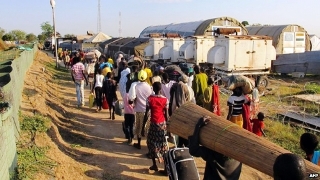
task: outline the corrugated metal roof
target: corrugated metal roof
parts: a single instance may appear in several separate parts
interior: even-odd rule
[[[148,37],[147,35],[151,33],[159,33],[163,34],[168,33],[177,33],[184,37],[196,35],[205,35],[207,30],[211,30],[211,26],[215,25],[224,26],[223,22],[226,20],[230,21],[231,25],[233,26],[237,26],[241,27],[245,35],[247,34],[247,30],[246,29],[240,22],[233,18],[229,17],[218,17],[220,18],[215,18],[211,19],[198,21],[179,23],[173,23],[165,25],[151,26],[150,26],[146,28],[140,33],[139,37],[144,38]]]

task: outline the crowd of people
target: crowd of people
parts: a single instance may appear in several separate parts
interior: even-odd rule
[[[115,61],[111,58],[103,55],[99,56],[95,55],[92,59],[85,59],[83,54],[79,51],[71,55],[69,62],[71,62],[71,75],[76,87],[77,107],[81,107],[85,105],[84,92],[84,84],[88,85],[90,82],[90,90],[95,96],[96,111],[101,112],[104,99],[106,99],[109,109],[109,119],[115,120],[115,102],[120,99],[115,91],[119,90],[123,103],[124,119],[123,128],[128,144],[133,146],[134,148],[141,149],[141,142],[143,137],[146,137],[146,142],[148,149],[146,156],[152,160],[152,165],[148,168],[153,171],[159,171],[157,162],[162,163],[164,155],[168,148],[165,138],[168,135],[177,138],[177,147],[189,147],[191,156],[201,157],[206,161],[206,165],[204,179],[239,179],[242,167],[242,163],[217,152],[201,146],[199,142],[199,133],[201,129],[209,120],[209,118],[201,118],[195,128],[193,135],[186,139],[174,135],[167,131],[167,124],[170,116],[180,107],[184,104],[189,102],[194,103],[220,116],[219,88],[214,78],[201,67],[197,65],[190,67],[175,80],[169,77],[173,75],[166,71],[164,67],[160,66],[152,69],[148,62],[143,68],[139,64],[128,66],[128,59],[125,59],[121,53]],[[267,136],[264,132],[264,113],[259,112],[259,96],[257,91],[257,87],[253,89],[253,93],[250,97],[244,94],[241,87],[233,88],[233,94],[227,99],[228,113],[226,119],[259,136]],[[317,164],[320,164],[319,159],[320,153],[315,151],[315,147],[319,144],[312,135],[303,135],[301,138],[301,148],[307,153],[307,159]],[[297,157],[288,155],[290,157],[279,158],[277,162],[288,163],[283,160]],[[282,176],[279,172],[277,167],[274,172],[275,176]],[[275,167],[280,166],[275,164]]]

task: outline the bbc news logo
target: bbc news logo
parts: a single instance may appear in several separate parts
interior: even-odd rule
[[[319,173],[310,173],[309,176],[309,178],[315,178],[319,177]]]

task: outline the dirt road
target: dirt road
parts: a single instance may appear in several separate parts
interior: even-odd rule
[[[146,158],[147,148],[144,138],[141,151],[126,144],[126,140],[122,131],[121,124],[123,117],[117,116],[115,120],[108,119],[108,110],[97,113],[94,108],[90,109],[86,106],[79,109],[76,108],[76,103],[75,88],[69,73],[60,73],[57,75],[47,69],[43,72],[43,67],[54,60],[42,52],[38,52],[37,56],[32,66],[25,77],[25,85],[23,93],[23,100],[20,111],[24,114],[30,114],[39,113],[52,118],[52,127],[47,134],[37,137],[36,143],[41,146],[51,146],[47,155],[59,164],[55,169],[55,179],[65,179],[69,180],[74,179],[145,179],[169,179],[161,174],[149,171],[148,168],[151,164],[151,160]],[[240,180],[266,179],[272,179],[272,178],[256,170],[244,165]],[[205,163],[202,159],[196,158],[196,161],[202,180]],[[88,103],[89,88],[85,87],[85,93],[86,103]],[[43,174],[38,176],[38,179],[46,179],[51,178]]]

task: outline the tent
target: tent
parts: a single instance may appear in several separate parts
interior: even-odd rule
[[[310,35],[310,39],[312,46],[311,51],[320,51],[320,38],[315,35]]]
[[[259,35],[268,36],[272,37],[273,41],[273,45],[276,49],[276,53],[279,54],[297,53],[301,53],[306,51],[310,51],[311,47],[311,43],[309,35],[306,30],[302,27],[298,25],[292,24],[293,25],[289,24],[290,25],[281,25],[259,26],[246,26],[247,29],[249,33],[249,35]]]
[[[119,50],[120,52],[120,48],[130,42],[134,40],[136,38],[122,38],[122,39],[115,41],[109,44],[108,47],[107,51],[107,55],[110,55],[111,57],[115,56],[113,55],[118,52]]]
[[[120,48],[120,52],[121,51],[129,55],[142,56],[144,55],[144,49],[149,43],[149,39],[147,38],[137,38],[132,41],[126,44]]]
[[[150,26],[146,28],[140,33],[139,37],[142,38],[148,38],[150,33],[158,33],[162,34],[171,33],[177,33],[182,37],[186,37],[196,35],[213,35],[213,30],[215,30],[220,27],[229,28],[235,28],[239,30],[239,35],[247,35],[248,33],[246,27],[242,25],[239,21],[233,18],[229,17],[217,17],[219,18],[215,18],[204,20],[191,22],[179,23],[173,23],[165,25],[151,26]]]
[[[108,49],[108,45],[122,38],[111,38],[113,39],[109,39],[105,41],[103,41],[103,42],[99,44],[99,49],[104,53],[106,53]]]
[[[101,32],[95,35],[90,38],[83,41],[85,43],[99,43],[105,41],[109,39],[111,39],[111,37]]]

